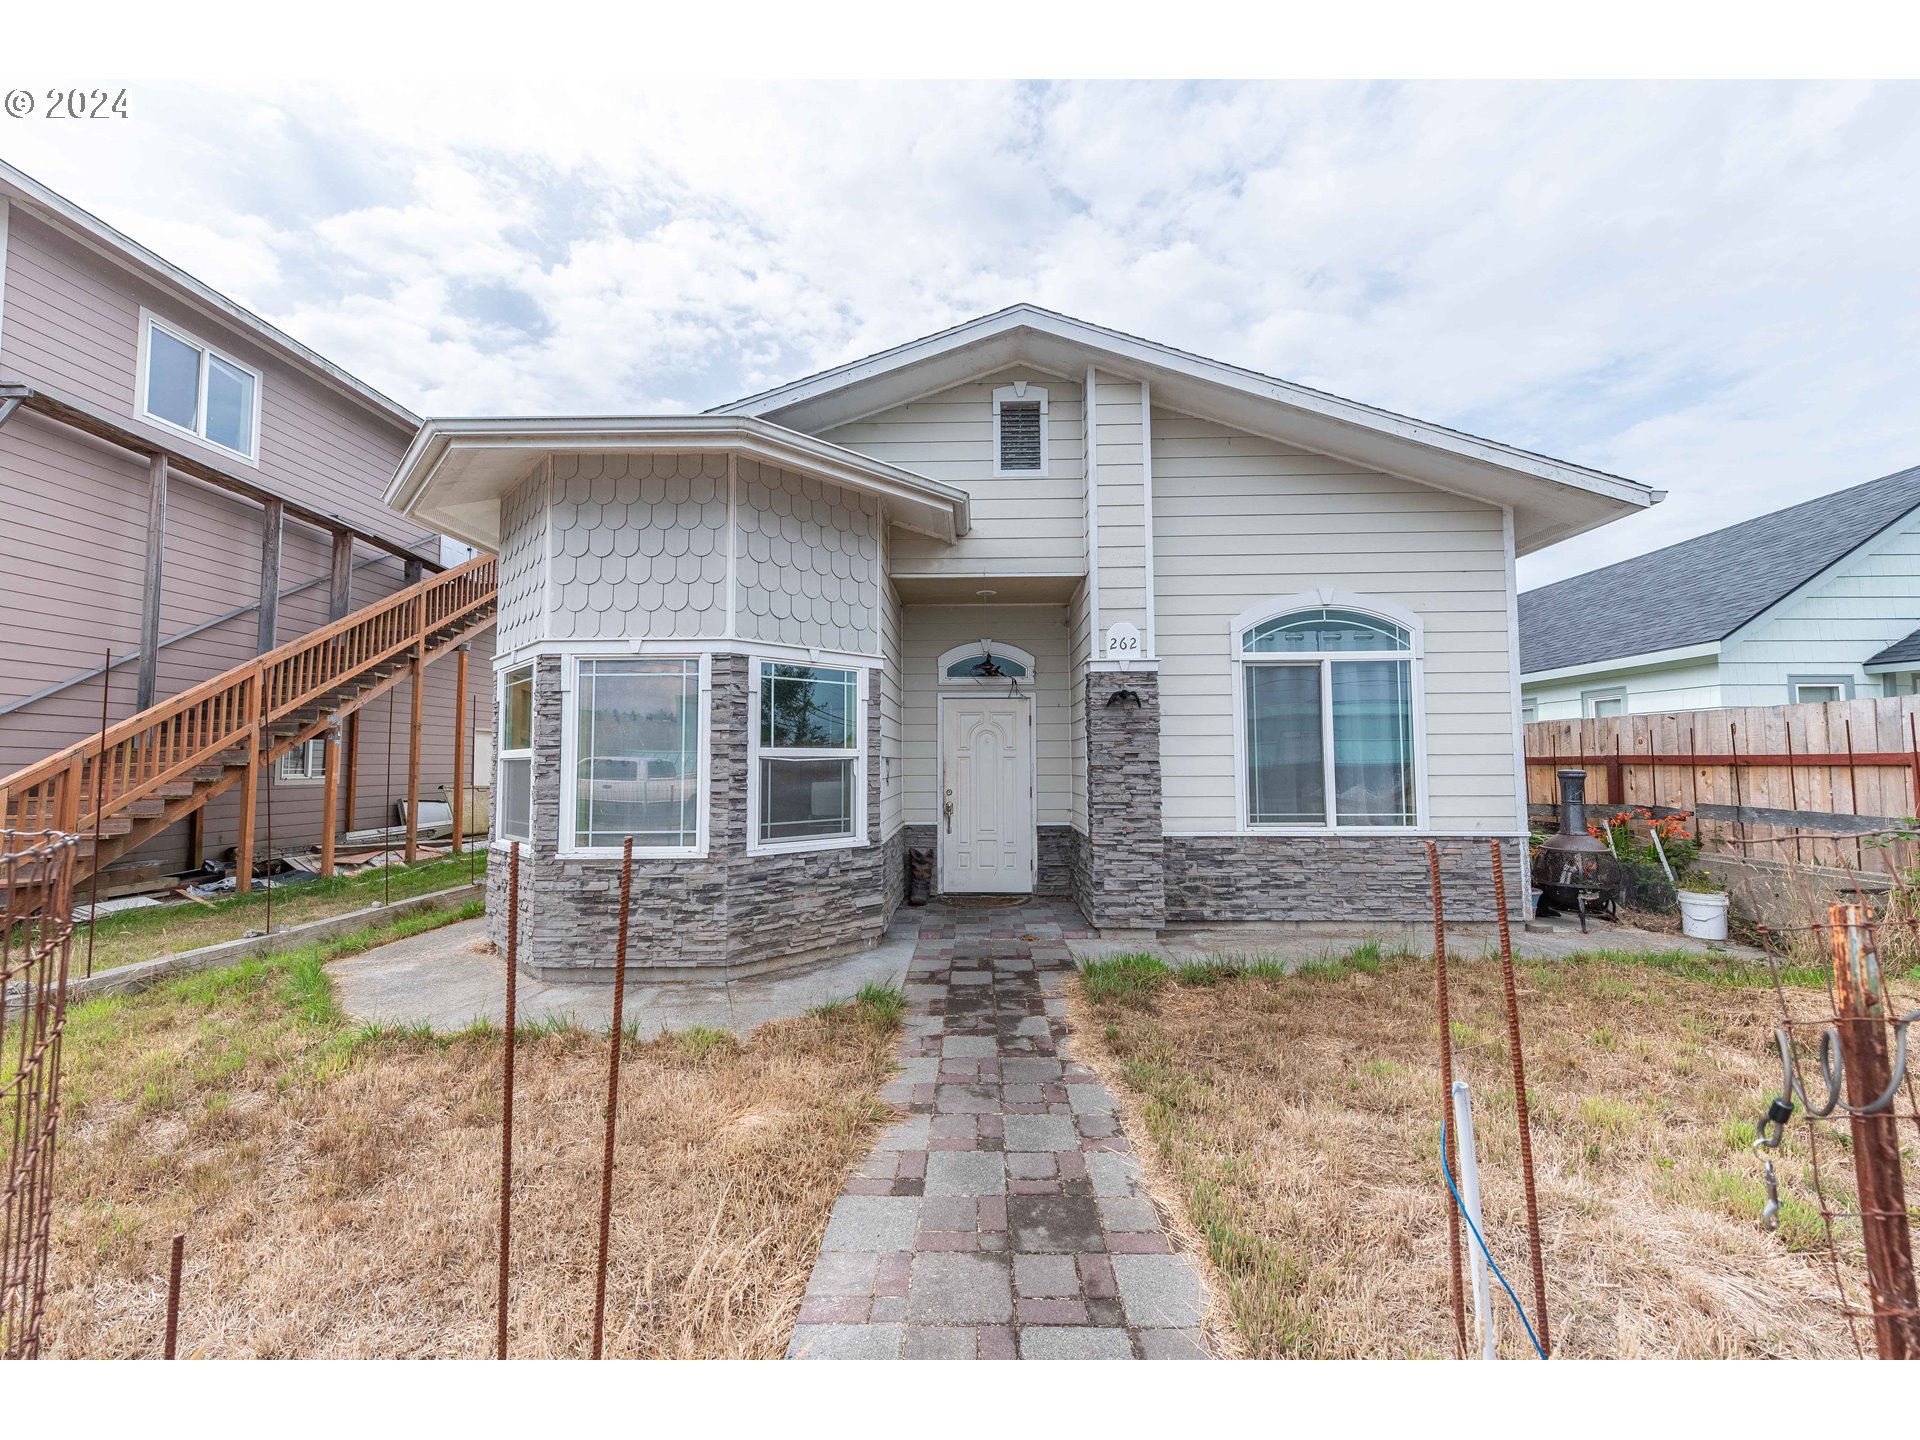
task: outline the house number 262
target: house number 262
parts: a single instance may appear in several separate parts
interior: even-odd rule
[[[1140,631],[1132,624],[1124,621],[1113,624],[1106,633],[1105,654],[1108,659],[1138,659],[1143,654]]]

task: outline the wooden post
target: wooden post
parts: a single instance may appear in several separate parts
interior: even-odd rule
[[[250,893],[252,887],[251,872],[255,832],[255,812],[258,795],[261,736],[259,717],[262,709],[261,676],[257,671],[247,690],[254,719],[241,736],[246,747],[246,763],[241,786],[239,826],[236,841],[235,879],[237,893]]]
[[[343,831],[350,831],[355,827],[357,812],[357,774],[359,753],[360,713],[358,709],[347,716],[343,749],[344,811],[342,825]]]
[[[1853,1114],[1849,1117],[1878,1354],[1881,1359],[1920,1359],[1920,1299],[1917,1295],[1896,1115],[1890,1104],[1870,1114]],[[1863,906],[1834,904],[1829,911],[1833,985],[1836,998],[1847,1104],[1854,1109],[1867,1108],[1892,1088],[1886,1024],[1887,1011],[1879,963]]]
[[[260,582],[260,602],[257,637],[257,653],[264,653],[276,647],[282,542],[284,523],[284,502],[273,498],[264,504]]]
[[[418,857],[418,814],[422,744],[425,654],[424,608],[423,597],[414,602],[415,641],[409,660],[410,707],[404,861],[411,865]]]
[[[156,702],[158,670],[162,592],[167,521],[169,472],[167,457],[156,454],[151,461],[139,666],[135,710],[145,710]]]
[[[403,563],[403,581],[406,586],[411,586],[419,582],[423,576],[423,563],[418,557],[409,557]]]
[[[458,855],[463,850],[465,769],[465,733],[469,646],[463,643],[456,648],[456,664],[452,781],[452,804],[453,824],[451,840],[451,852]]]
[[[321,877],[330,877],[334,874],[335,864],[336,836],[339,828],[337,802],[338,798],[340,759],[340,731],[337,725],[330,725],[324,733],[323,813],[320,856]]]
[[[351,609],[352,551],[353,537],[349,531],[336,531],[333,536],[329,596],[329,620],[342,619]]]

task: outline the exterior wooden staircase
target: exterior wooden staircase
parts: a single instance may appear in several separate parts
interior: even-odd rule
[[[237,851],[243,862],[254,853],[255,804],[262,768],[315,737],[337,735],[337,723],[494,624],[497,561],[484,555],[417,583],[163,701],[0,781],[0,847],[31,845],[39,831],[60,831],[79,835],[78,879],[94,873],[238,785],[243,793]],[[422,689],[415,683],[409,742],[411,791],[417,791]],[[339,769],[335,744],[326,769],[326,813],[332,817]],[[240,863],[235,878],[240,891],[251,889],[250,864]],[[324,852],[331,860],[332,822],[328,822]],[[417,814],[417,793],[409,793],[409,816]]]

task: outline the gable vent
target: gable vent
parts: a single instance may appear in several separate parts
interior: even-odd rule
[[[999,408],[999,469],[1003,471],[1027,471],[1038,472],[1043,469],[1041,408],[1039,402],[1002,403]]]

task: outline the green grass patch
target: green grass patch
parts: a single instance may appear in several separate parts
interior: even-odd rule
[[[1145,952],[1130,952],[1082,962],[1080,973],[1088,997],[1095,1002],[1145,999],[1156,991],[1171,977],[1171,968],[1162,959]]]
[[[245,895],[234,895],[203,903],[189,901],[103,914],[92,932],[93,966],[95,972],[244,937],[247,931],[265,929],[269,895],[265,889]],[[463,854],[392,867],[390,877],[379,870],[283,885],[271,893],[274,930],[372,907],[387,898],[398,901],[457,887],[468,880],[470,871],[484,879],[486,857]],[[75,958],[84,962],[88,937],[84,925],[75,933]]]

